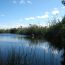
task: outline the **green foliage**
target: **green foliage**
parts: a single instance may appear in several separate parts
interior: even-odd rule
[[[65,45],[65,17],[64,17],[61,22],[59,22],[49,27],[48,31],[45,36],[46,36],[47,39],[51,41],[56,42],[58,44],[59,43],[63,43],[61,44]]]
[[[5,30],[1,30],[1,33],[7,33],[18,34],[30,35],[30,36],[34,35],[35,37],[40,36],[38,37],[43,37],[47,31],[47,27],[43,27],[35,25],[30,25],[29,27],[23,28],[22,27],[18,28],[14,28]],[[3,32],[3,31],[4,31],[5,32]]]
[[[0,33],[4,33],[5,31],[6,30],[0,29]]]
[[[13,28],[8,31],[11,33],[16,33],[17,31],[17,29],[15,28]]]
[[[43,27],[35,25],[31,25],[31,23],[29,27],[21,28],[23,27],[9,29],[5,30],[1,29],[0,32],[1,33],[8,33],[21,34],[28,35],[32,37],[32,36],[36,37],[40,37],[44,38],[44,37],[49,40],[57,42],[57,43],[62,42],[63,42],[64,45],[65,39],[65,15],[62,20],[62,21],[53,20],[52,22],[55,22],[53,23],[52,24],[49,28],[47,27]],[[59,42],[59,40],[60,40],[60,41]]]

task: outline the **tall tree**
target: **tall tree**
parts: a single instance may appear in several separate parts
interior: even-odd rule
[[[65,5],[65,0],[62,0],[62,4]]]

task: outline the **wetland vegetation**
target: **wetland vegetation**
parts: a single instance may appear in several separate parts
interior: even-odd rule
[[[55,20],[55,18],[52,22],[52,23],[49,24],[49,26],[44,26],[46,27],[34,25],[29,24],[29,26],[28,27],[24,27],[24,29],[21,25],[19,28],[3,29],[0,29],[0,65],[65,65],[65,15],[61,21],[59,20]],[[65,6],[65,0],[62,0],[62,4],[64,4]]]

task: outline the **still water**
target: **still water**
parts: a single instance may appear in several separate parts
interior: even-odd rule
[[[9,34],[0,34],[0,64],[5,65],[61,65],[62,56],[63,54],[63,50],[60,50],[56,48],[52,45],[50,44],[51,43],[43,39],[41,39],[27,38],[27,37],[23,35]]]

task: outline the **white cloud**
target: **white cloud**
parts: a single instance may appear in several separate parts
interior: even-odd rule
[[[30,18],[25,18],[25,20],[34,20],[36,18],[34,17],[28,17]]]
[[[16,1],[18,0],[13,0],[12,3],[14,4],[18,4],[16,3],[21,4],[31,4],[33,3],[29,0],[22,0]]]
[[[21,18],[17,21],[23,21],[23,19]]]
[[[1,14],[2,17],[6,15],[2,14]]]
[[[53,15],[56,15],[60,13],[60,11],[56,8],[54,8],[54,10],[52,12]]]
[[[41,19],[45,19],[49,17],[48,14],[46,14],[42,16],[38,16],[35,18]]]
[[[48,13],[50,12],[45,12],[45,14],[41,16],[37,16],[25,18],[25,20],[29,20],[40,19],[45,19],[49,18],[49,17]]]
[[[42,16],[37,16],[38,19],[48,18],[48,15],[44,15]]]
[[[13,0],[13,4],[16,4],[18,2],[15,0]]]
[[[61,8],[65,9],[65,6],[61,7]]]
[[[37,16],[36,18],[41,19],[45,19],[49,18],[49,12],[45,12],[45,14],[41,16]]]
[[[57,10],[59,8],[54,8],[52,9]]]
[[[24,0],[20,0],[19,4],[25,4],[25,1]]]
[[[33,3],[29,0],[27,2],[28,4],[32,4]]]
[[[47,12],[46,10],[45,14],[49,14],[48,10]]]
[[[30,25],[28,24],[22,24],[22,27],[28,27]]]

